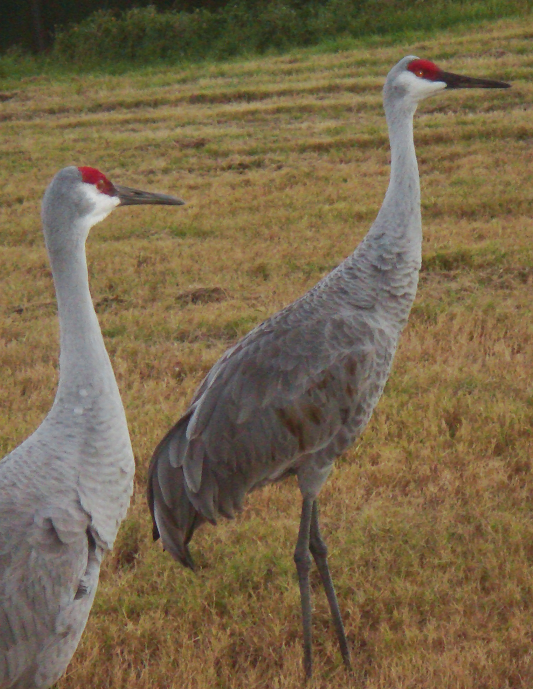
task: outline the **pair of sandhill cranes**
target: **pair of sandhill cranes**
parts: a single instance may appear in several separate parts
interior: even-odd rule
[[[409,55],[389,72],[384,89],[384,103],[391,145],[391,177],[384,203],[370,231],[354,253],[305,295],[261,324],[225,353],[202,382],[185,414],[156,448],[149,470],[148,500],[154,523],[154,538],[161,537],[165,549],[184,565],[194,567],[187,545],[197,527],[206,522],[216,523],[219,516],[233,517],[249,491],[292,474],[297,476],[303,502],[295,559],[301,595],[305,676],[312,674],[311,606],[309,572],[313,556],[327,595],[344,663],[350,665],[349,649],[319,527],[317,497],[337,457],[361,434],[386,384],[400,334],[406,324],[416,291],[421,258],[421,227],[419,178],[413,139],[413,115],[420,100],[449,88],[505,88],[509,84],[445,73],[430,62]],[[53,407],[40,427],[0,463],[0,689],[46,689],[62,675],[80,640],[95,594],[103,554],[111,549],[131,496],[134,464],[124,410],[90,296],[84,245],[90,228],[118,206],[136,204],[183,204],[179,198],[137,191],[114,184],[93,167],[67,167],[55,176],[43,198],[42,222],[56,290],[60,327],[60,379]]]

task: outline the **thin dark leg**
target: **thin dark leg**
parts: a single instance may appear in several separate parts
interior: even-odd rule
[[[301,599],[303,629],[304,661],[304,669],[307,680],[312,677],[312,641],[311,618],[311,598],[309,578],[309,573],[311,565],[311,557],[309,548],[310,532],[310,527],[314,500],[311,498],[304,498],[303,502],[299,532],[296,548],[294,554],[294,559],[298,575]]]
[[[330,572],[327,559],[327,547],[320,533],[318,517],[318,504],[316,500],[313,502],[310,529],[310,536],[309,547],[318,569],[328,600],[332,616],[335,629],[338,639],[343,660],[346,667],[351,668],[350,653],[335,591]]]

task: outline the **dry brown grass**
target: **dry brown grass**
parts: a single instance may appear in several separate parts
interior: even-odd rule
[[[61,688],[288,689],[302,686],[299,597],[292,559],[300,507],[297,486],[290,481],[253,494],[242,518],[200,531],[192,546],[201,570],[197,577],[177,566],[152,542],[144,495],[147,460],[157,440],[182,411],[200,379],[228,345],[274,311],[296,298],[347,255],[365,234],[382,201],[388,179],[388,148],[380,92],[383,74],[405,53],[432,58],[450,70],[514,81],[509,92],[453,92],[422,104],[415,125],[423,192],[424,264],[419,294],[386,391],[361,441],[341,461],[321,494],[322,516],[347,631],[353,645],[356,680],[349,679],[342,667],[323,593],[315,586],[316,676],[310,687],[449,689],[516,689],[533,685],[533,522],[531,513],[533,408],[533,278],[531,60],[532,21],[485,25],[473,35],[452,32],[416,45],[375,46],[333,55],[307,53],[224,65],[154,70],[120,77],[92,76],[24,81],[16,85],[17,96],[0,104],[0,235],[2,396],[0,438],[4,454],[26,437],[45,416],[54,396],[58,340],[53,291],[37,213],[45,186],[55,171],[67,164],[97,165],[116,182],[183,195],[190,203],[182,209],[121,209],[93,231],[88,244],[92,290],[127,410],[138,467],[135,498],[114,550],[106,560],[93,614]]]

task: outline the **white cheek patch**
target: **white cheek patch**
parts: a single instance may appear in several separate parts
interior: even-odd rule
[[[410,95],[416,100],[421,100],[445,89],[447,85],[442,81],[432,81],[416,76],[411,72],[407,70],[398,76],[396,81],[403,86]]]
[[[93,206],[93,210],[86,216],[86,221],[90,227],[101,221],[115,208],[121,203],[117,196],[110,196],[98,191],[93,184],[83,183],[82,187],[87,197]]]

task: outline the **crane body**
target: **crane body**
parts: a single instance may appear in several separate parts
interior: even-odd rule
[[[242,506],[245,496],[254,489],[295,473],[303,499],[299,534],[294,555],[300,587],[304,638],[304,666],[307,677],[312,675],[311,610],[309,571],[313,556],[327,595],[344,663],[350,665],[349,649],[327,561],[327,549],[319,530],[317,497],[332,468],[334,460],[357,439],[365,427],[381,395],[390,372],[399,337],[406,324],[416,292],[421,259],[422,240],[419,175],[413,139],[413,116],[419,100],[448,88],[505,88],[508,84],[445,73],[429,61],[410,56],[400,61],[389,73],[384,88],[384,103],[391,145],[391,178],[384,202],[371,229],[353,254],[305,295],[265,321],[225,353],[201,383],[186,412],[155,449],[149,472],[148,499],[154,523],[154,538],[161,537],[164,548],[183,565],[194,567],[188,546],[195,529],[206,521],[215,524],[220,516],[231,518]]]
[[[43,198],[43,227],[55,285],[60,325],[60,377],[53,407],[39,428],[0,463],[0,689],[46,689],[56,682],[63,673],[78,644],[94,600],[103,555],[112,548],[120,524],[126,514],[133,488],[134,460],[124,409],[91,299],[84,245],[90,227],[118,206],[141,202],[141,194],[145,194],[144,203],[184,203],[177,199],[114,186],[94,168],[67,167],[56,175]]]

